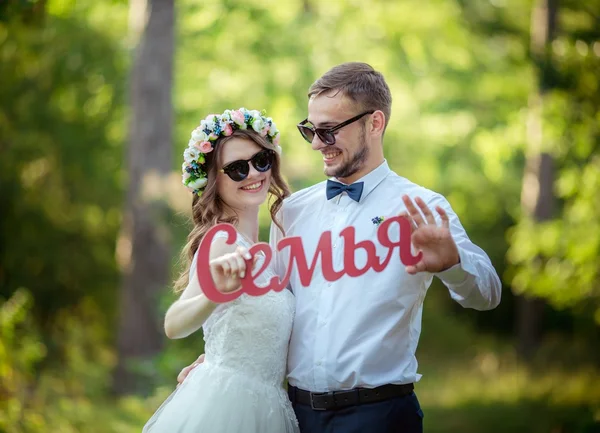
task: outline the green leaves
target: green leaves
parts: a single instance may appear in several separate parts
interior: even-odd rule
[[[77,303],[83,296],[92,295],[106,308],[113,304],[118,275],[115,260],[115,238],[120,225],[122,140],[125,126],[122,121],[123,105],[124,63],[117,47],[100,32],[72,18],[62,19],[48,16],[44,26],[26,26],[17,21],[0,24],[0,56],[0,72],[3,82],[0,91],[0,150],[0,177],[2,217],[0,221],[0,296],[9,296],[20,286],[28,288],[36,300],[35,308],[40,317],[46,317],[65,305]]]

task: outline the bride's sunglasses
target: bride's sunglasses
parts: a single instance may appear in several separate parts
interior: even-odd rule
[[[266,172],[271,168],[275,157],[275,152],[270,149],[265,149],[257,153],[247,160],[237,160],[227,164],[220,171],[228,175],[234,182],[239,182],[247,178],[250,170],[250,162],[258,172]]]

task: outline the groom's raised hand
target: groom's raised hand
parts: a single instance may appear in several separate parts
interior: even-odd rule
[[[437,224],[432,212],[423,200],[419,197],[414,198],[418,208],[417,208],[409,196],[405,195],[402,198],[409,214],[404,216],[410,219],[413,230],[411,238],[412,243],[417,250],[423,253],[422,258],[416,265],[406,267],[407,273],[413,275],[419,272],[427,272],[434,273],[443,271],[452,267],[460,262],[460,258],[456,244],[453,239],[449,227],[449,219],[444,209],[437,205],[435,209],[441,217],[441,225]]]
[[[182,384],[192,370],[199,365],[204,362],[204,359],[205,355],[201,354],[195,362],[188,366],[182,369],[178,376],[177,375],[178,386]]]

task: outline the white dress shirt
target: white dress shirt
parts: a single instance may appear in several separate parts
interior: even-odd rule
[[[424,272],[410,276],[401,262],[397,250],[385,269],[379,273],[371,269],[361,276],[351,277],[345,275],[335,282],[326,282],[321,272],[321,258],[317,264],[309,287],[302,286],[294,263],[289,285],[296,297],[296,310],[288,357],[288,379],[290,384],[315,393],[364,387],[370,388],[386,384],[403,384],[417,382],[421,376],[417,371],[418,364],[415,355],[420,334],[423,301],[434,274]],[[464,307],[482,310],[495,308],[500,303],[501,283],[486,253],[470,241],[457,217],[444,197],[413,183],[391,171],[385,160],[380,166],[359,180],[364,186],[360,202],[353,201],[345,192],[330,200],[326,199],[326,181],[293,194],[285,200],[280,213],[286,237],[300,236],[310,267],[321,233],[332,231],[333,268],[338,271],[343,269],[343,241],[338,232],[349,226],[355,226],[357,242],[371,239],[381,260],[387,256],[388,249],[377,241],[377,225],[371,220],[375,217],[393,217],[406,210],[401,197],[406,194],[413,199],[420,196],[440,221],[434,206],[440,205],[448,214],[451,232],[459,251],[460,263],[437,275],[449,290],[452,298]],[[273,223],[271,230],[271,246],[274,252],[277,272],[282,278],[288,263],[289,247],[278,253],[275,247],[283,235]],[[359,269],[365,265],[367,257],[365,250],[357,250],[354,261]],[[389,230],[391,241],[399,240],[399,224],[393,224]]]

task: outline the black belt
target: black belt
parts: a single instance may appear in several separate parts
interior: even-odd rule
[[[381,386],[374,388],[357,388],[350,390],[336,391],[320,393],[315,393],[303,390],[293,386],[288,386],[288,392],[291,402],[310,406],[315,410],[326,410],[337,409],[349,406],[381,401],[395,397],[405,396],[412,393],[415,385],[411,384],[395,385],[390,384]]]

